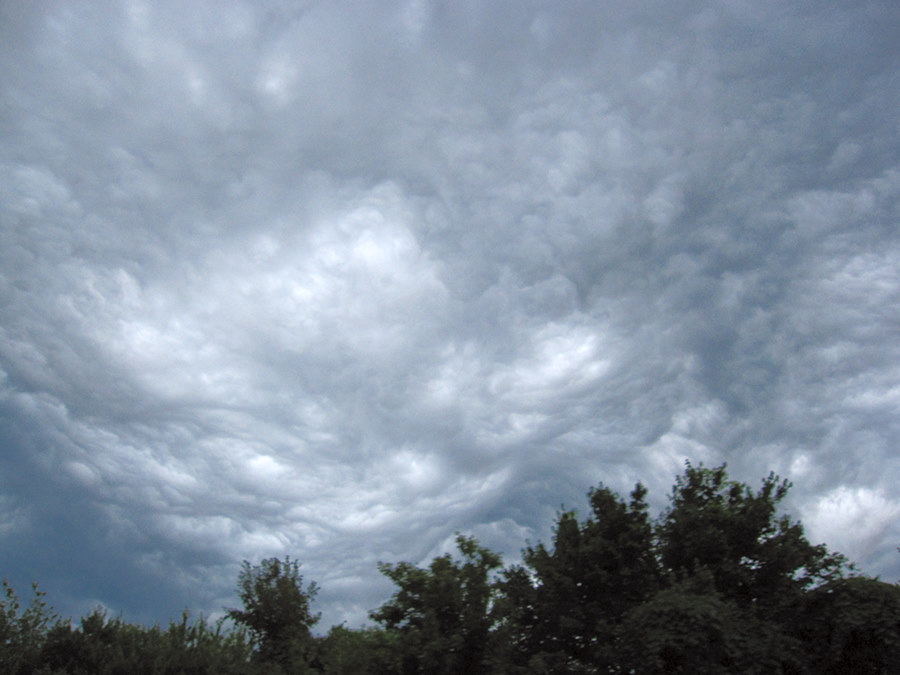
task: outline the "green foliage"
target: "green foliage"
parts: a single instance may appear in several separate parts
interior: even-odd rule
[[[702,573],[662,590],[635,607],[624,616],[619,645],[620,666],[624,672],[658,673],[759,675],[782,672],[790,654],[772,627],[740,609],[715,591],[711,575]]]
[[[811,666],[810,672],[834,675],[847,673],[876,674],[895,672],[900,662],[900,587],[873,579],[855,577],[836,580],[815,589],[804,598],[793,629],[808,647],[808,662]]]
[[[829,553],[824,546],[814,546],[805,538],[802,526],[788,517],[776,515],[777,506],[787,494],[791,484],[771,474],[763,481],[762,489],[755,493],[746,485],[728,479],[725,465],[710,470],[687,463],[684,475],[679,477],[673,489],[670,508],[657,524],[658,556],[662,564],[662,572],[673,581],[706,569],[713,575],[715,591],[744,607],[753,605],[762,611],[776,612],[781,607],[794,601],[798,594],[821,583],[840,577],[847,568],[843,556]]]
[[[285,672],[298,673],[306,672],[315,662],[315,643],[309,629],[319,620],[319,615],[313,615],[310,610],[310,603],[319,590],[313,581],[304,591],[298,563],[287,557],[284,561],[274,558],[265,559],[256,567],[245,560],[238,581],[238,592],[245,609],[228,609],[228,616],[237,623],[246,627],[253,643],[257,647],[256,660],[271,667],[274,672],[282,668]]]
[[[498,555],[478,545],[475,539],[457,535],[456,541],[463,558],[461,562],[453,560],[449,554],[435,558],[427,570],[405,562],[394,565],[379,562],[379,569],[399,587],[389,602],[370,614],[371,618],[399,636],[401,656],[401,672],[439,674],[487,672],[486,658],[492,620],[490,611],[495,589],[488,575],[502,564]]]
[[[6,579],[2,580],[3,596],[0,600],[0,672],[13,674],[33,672],[43,646],[45,636],[50,625],[58,619],[54,611],[49,607],[44,598],[46,594],[38,589],[37,583],[32,585],[33,596],[28,606],[23,609],[17,595]]]
[[[627,504],[603,485],[589,492],[592,514],[581,524],[573,511],[564,511],[558,518],[551,549],[539,544],[524,550],[525,568],[513,568],[504,574],[502,606],[506,612],[504,627],[513,663],[533,671],[539,666],[560,672],[576,672],[582,666],[600,669],[611,667],[616,661],[615,642],[618,626],[624,613],[656,589],[659,580],[653,548],[653,531],[647,514],[646,489],[638,483]]]
[[[505,570],[498,607],[503,611],[498,630],[509,672],[645,672],[650,673],[711,672],[803,672],[805,642],[785,629],[796,617],[798,602],[819,585],[841,578],[848,568],[843,557],[807,542],[801,525],[776,512],[791,485],[771,473],[756,493],[744,484],[729,479],[725,466],[709,469],[687,463],[684,474],[676,479],[669,509],[653,522],[647,517],[646,490],[639,483],[627,503],[602,485],[589,493],[591,514],[581,522],[574,511],[563,511],[558,517],[551,546],[540,544],[523,550],[524,565]]]
[[[58,624],[48,633],[42,660],[43,667],[49,672],[57,673],[110,675],[120,673],[155,675],[174,673],[214,674],[247,673],[251,649],[245,635],[239,631],[223,632],[221,620],[212,628],[202,616],[194,622],[189,622],[189,614],[184,611],[181,622],[171,622],[167,630],[163,631],[156,625],[150,628],[126,623],[119,617],[110,619],[105,611],[98,608],[82,619],[77,629],[70,624]]]
[[[325,675],[380,675],[400,672],[401,668],[400,660],[399,637],[396,633],[370,627],[354,631],[340,625],[333,626],[326,637],[319,640],[319,652]]]
[[[128,624],[120,618],[109,619],[104,609],[95,609],[74,626],[71,621],[60,619],[44,600],[44,593],[33,586],[34,597],[28,607],[23,610],[13,589],[4,581],[4,598],[0,605],[0,672],[14,674],[42,674],[101,675],[126,674],[133,675],[162,675],[171,673],[222,674],[248,673],[250,645],[242,631],[223,631],[221,621],[213,629],[202,616],[196,622],[189,622],[188,612],[183,613],[181,622],[172,622],[166,632],[155,626],[149,628]]]

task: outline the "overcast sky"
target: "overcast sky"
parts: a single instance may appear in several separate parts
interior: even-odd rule
[[[623,494],[643,480],[658,514],[684,461],[728,464],[732,475],[755,486],[772,470],[795,482],[786,509],[805,524],[810,539],[846,553],[867,573],[900,579],[900,80],[900,8],[894,0],[855,2],[671,1],[147,2],[2,2],[0,8],[0,570],[23,595],[35,579],[64,614],[80,616],[99,603],[130,621],[168,621],[186,607],[215,614],[234,604],[239,562],[290,554],[319,585],[323,629],[342,620],[355,627],[392,592],[376,561],[423,563],[451,548],[455,530],[475,536],[513,563],[527,541],[546,540],[560,505],[586,510],[585,492],[601,481]]]

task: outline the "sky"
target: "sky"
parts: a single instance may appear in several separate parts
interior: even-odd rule
[[[560,508],[587,510],[586,492],[601,482],[625,496],[639,480],[649,488],[652,514],[661,513],[684,462],[728,465],[731,476],[756,488],[771,470],[795,483],[784,510],[803,522],[810,540],[846,554],[867,574],[900,579],[900,21],[895,0],[784,3],[765,0],[607,2],[526,0],[75,2],[0,2],[0,571],[24,597],[35,579],[59,611],[77,618],[99,605],[134,622],[168,622],[185,608],[215,616],[238,603],[235,588],[241,561],[290,555],[319,586],[320,631],[341,622],[355,628],[393,592],[377,561],[424,563],[453,548],[454,532],[470,534],[514,564],[527,542],[547,541]]]

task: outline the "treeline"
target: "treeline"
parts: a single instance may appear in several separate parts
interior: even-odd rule
[[[255,566],[245,561],[236,587],[243,606],[215,624],[185,614],[165,628],[131,625],[98,609],[76,623],[58,617],[35,585],[30,603],[24,607],[6,581],[0,607],[0,672],[14,674],[312,673],[343,674],[685,673],[796,674],[897,673],[900,664],[900,587],[856,574],[845,558],[805,539],[802,526],[776,511],[791,485],[770,474],[758,490],[729,479],[724,465],[713,469],[688,465],[673,487],[668,509],[656,518],[649,517],[645,488],[639,483],[626,500],[602,485],[589,491],[590,513],[582,520],[573,510],[558,514],[551,543],[525,547],[522,564],[503,568],[501,558],[468,536],[457,536],[458,555],[437,556],[426,569],[404,562],[378,566],[397,588],[393,596],[369,614],[376,627],[355,630],[335,625],[325,636],[313,636],[315,583],[304,586],[297,560],[270,558]]]

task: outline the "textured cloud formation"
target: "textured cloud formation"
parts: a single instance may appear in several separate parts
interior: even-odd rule
[[[900,577],[900,454],[900,136],[895,113],[900,103],[900,13],[891,1],[790,7],[779,3],[414,2],[5,3],[0,13],[0,572],[20,587],[37,578],[61,610],[80,614],[99,601],[133,620],[166,620],[186,606],[215,612],[230,603],[240,560],[291,554],[320,585],[324,624],[360,621],[391,592],[375,561],[424,560],[450,547],[454,530],[469,532],[513,561],[525,540],[545,538],[558,505],[581,506],[586,490],[601,481],[623,492],[642,479],[660,510],[682,461],[728,462],[735,477],[753,483],[773,469],[796,482],[789,509],[805,521],[811,538],[847,552],[868,573]]]

